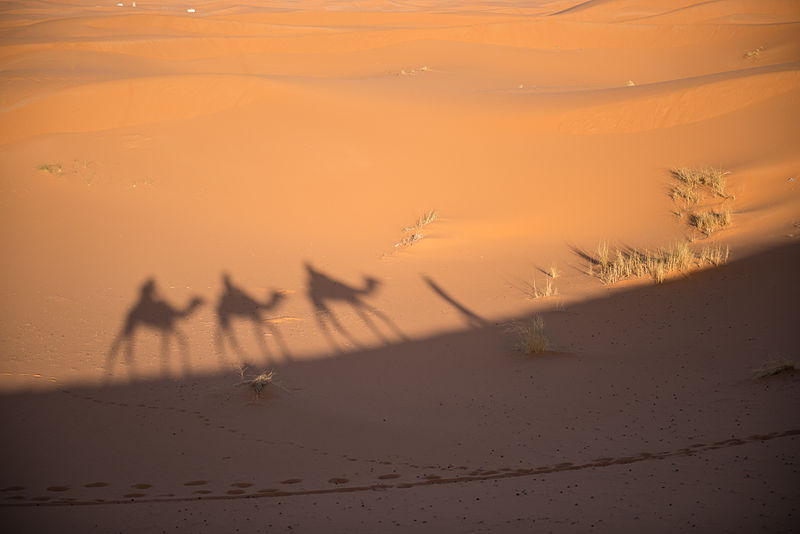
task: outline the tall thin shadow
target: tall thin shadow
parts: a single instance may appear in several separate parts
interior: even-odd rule
[[[170,338],[175,337],[179,344],[185,374],[191,372],[187,338],[176,325],[178,321],[189,317],[197,307],[203,304],[203,299],[197,296],[193,297],[185,307],[181,309],[176,308],[161,299],[157,292],[155,280],[151,278],[145,281],[140,289],[140,295],[138,300],[127,313],[122,329],[113,342],[107,355],[106,374],[111,376],[119,352],[123,345],[126,360],[128,364],[130,374],[134,375],[134,356],[135,334],[138,329],[145,327],[159,331],[161,336],[161,356],[162,373],[167,376]]]
[[[490,323],[476,314],[457,301],[448,293],[439,286],[434,280],[427,276],[422,276],[423,279],[432,290],[444,300],[455,308],[461,314],[467,325],[474,328],[486,326]]]
[[[247,356],[241,347],[233,329],[232,319],[237,318],[247,319],[251,322],[256,340],[267,363],[271,360],[269,349],[264,339],[266,327],[275,339],[280,349],[284,359],[291,359],[291,355],[282,335],[275,325],[265,320],[263,314],[277,307],[286,295],[279,291],[272,291],[263,302],[257,300],[235,285],[228,274],[224,273],[222,277],[224,288],[216,307],[217,325],[215,336],[217,351],[222,364],[226,363],[225,346],[226,339],[241,361],[248,361]]]
[[[362,297],[373,294],[381,284],[377,279],[365,276],[363,288],[353,287],[330,277],[314,268],[309,262],[305,266],[308,274],[307,293],[309,299],[314,307],[315,316],[320,330],[334,350],[341,350],[334,338],[332,331],[333,329],[355,346],[362,346],[342,324],[329,306],[334,303],[341,302],[349,304],[369,329],[383,342],[387,344],[391,342],[379,329],[370,316],[376,317],[382,321],[386,327],[403,340],[408,339],[390,318],[378,309],[363,301]]]

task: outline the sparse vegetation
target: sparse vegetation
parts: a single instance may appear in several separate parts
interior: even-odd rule
[[[766,363],[761,367],[753,371],[753,377],[759,379],[774,376],[781,373],[794,371],[797,368],[794,362],[787,360],[775,360]]]
[[[708,264],[718,266],[727,262],[729,255],[729,247],[727,246],[717,245],[715,246],[704,247],[701,251],[698,260],[701,265]]]
[[[696,204],[699,200],[698,190],[703,187],[707,187],[715,194],[724,198],[734,198],[726,192],[726,178],[731,172],[712,167],[694,168],[681,167],[672,170],[672,176],[677,181],[670,193],[674,200],[681,198],[685,200],[688,204]]]
[[[239,368],[241,380],[239,384],[249,387],[254,393],[257,400],[259,399],[262,392],[269,385],[273,385],[285,391],[289,390],[275,380],[274,371],[265,371],[258,375],[252,378],[246,378],[245,375],[247,369],[245,365]]]
[[[711,235],[715,231],[728,226],[731,221],[731,210],[727,207],[719,211],[713,210],[694,213],[690,216],[689,224],[695,227],[707,236]]]
[[[609,264],[609,254],[608,243],[602,240],[598,245],[597,249],[599,266],[603,269],[607,268]]]
[[[47,172],[54,175],[60,176],[64,173],[62,163],[52,163],[50,164],[42,164],[38,166],[39,170]]]
[[[558,291],[550,279],[543,288],[537,287],[535,280],[531,283],[527,284],[525,291],[526,294],[529,299],[536,299],[553,296],[558,294]]]
[[[743,56],[746,59],[756,59],[760,54],[766,47],[764,46],[760,46],[755,49],[746,52]]]
[[[529,355],[534,354],[539,354],[547,351],[549,347],[549,341],[544,332],[544,322],[540,315],[536,315],[531,319],[529,323],[514,323],[510,326],[510,330],[517,336],[516,348],[525,354]]]
[[[422,232],[422,228],[437,220],[439,216],[438,210],[430,210],[419,217],[413,225],[405,227],[401,230],[409,234],[402,238],[399,242],[395,243],[394,248],[403,248],[411,246],[424,237],[424,233]]]
[[[551,278],[554,279],[558,278],[561,274],[557,267],[555,263],[552,263],[551,265],[548,273]]]
[[[694,266],[701,264],[701,260],[692,251],[687,242],[678,242],[667,248],[661,248],[655,251],[632,249],[622,250],[617,248],[614,261],[606,260],[605,265],[601,259],[597,261],[597,272],[590,266],[590,274],[599,278],[606,284],[612,284],[625,279],[633,278],[652,277],[656,283],[662,283],[672,272],[686,272]],[[715,255],[710,247],[705,254],[708,262],[712,257],[723,263],[721,250]],[[598,250],[607,250],[607,244],[602,243]],[[727,259],[727,248],[723,256]]]

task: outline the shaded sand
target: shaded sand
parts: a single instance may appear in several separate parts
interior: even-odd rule
[[[800,258],[800,7],[792,1],[395,2],[137,2],[137,7],[76,1],[0,2],[0,221],[2,225],[0,400],[3,431],[0,518],[15,531],[216,531],[293,530],[303,532],[626,531],[789,532],[798,526],[798,371],[757,379],[752,372],[770,362],[800,362],[795,330]],[[606,285],[596,278],[599,241],[623,250],[661,247],[687,240],[695,254],[712,245],[730,249],[729,264],[671,273],[665,285],[642,279]],[[726,198],[706,190],[694,207],[670,198],[673,167],[728,169]],[[530,358],[517,353],[507,325],[539,313],[552,350]],[[730,208],[732,224],[707,236],[690,225],[693,213]],[[276,374],[258,398],[242,384],[268,368]],[[432,208],[439,217],[420,228],[410,228]],[[558,295],[530,299],[550,281]]]

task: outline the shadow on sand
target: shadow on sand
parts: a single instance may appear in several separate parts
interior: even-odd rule
[[[164,301],[158,294],[154,278],[148,278],[141,287],[138,301],[131,307],[126,316],[123,327],[113,342],[107,354],[106,373],[107,377],[111,376],[120,350],[124,347],[124,352],[131,376],[135,375],[135,334],[142,326],[158,331],[161,336],[161,351],[160,356],[162,368],[162,373],[166,376],[169,371],[169,350],[170,338],[174,337],[179,344],[184,374],[191,374],[191,364],[189,358],[188,343],[186,337],[178,327],[176,323],[190,316],[197,307],[201,306],[204,302],[202,298],[196,296],[182,309],[177,308]]]
[[[257,344],[261,349],[266,365],[272,363],[273,358],[265,340],[266,329],[274,337],[284,360],[291,360],[291,353],[279,329],[273,324],[264,318],[264,314],[278,307],[286,297],[285,293],[281,291],[273,291],[262,301],[257,300],[232,282],[229,274],[222,274],[223,285],[223,291],[220,296],[216,308],[217,327],[215,333],[215,344],[221,366],[225,367],[227,363],[227,358],[225,346],[227,341],[242,363],[250,359],[242,348],[236,336],[232,322],[235,318],[250,321]]]
[[[347,340],[355,347],[363,346],[344,326],[330,306],[339,303],[347,303],[375,335],[379,339],[385,344],[391,343],[390,339],[382,333],[370,316],[376,317],[395,335],[402,340],[408,339],[388,316],[370,304],[364,302],[363,297],[368,296],[376,292],[381,284],[377,279],[365,276],[363,288],[353,287],[331,277],[313,267],[310,263],[306,262],[305,266],[307,274],[307,295],[313,307],[316,320],[320,330],[333,349],[340,352],[341,348],[332,334],[336,332]]]

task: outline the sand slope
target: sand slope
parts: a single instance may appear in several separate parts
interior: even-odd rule
[[[3,251],[0,404],[7,433],[0,484],[0,514],[20,530],[50,530],[65,522],[104,532],[125,523],[146,531],[248,528],[258,517],[305,531],[379,531],[398,521],[404,531],[530,531],[534,522],[553,531],[619,530],[790,531],[797,525],[796,374],[755,381],[750,372],[768,361],[799,359],[792,323],[800,216],[800,10],[794,1],[382,2],[137,2],[137,7],[72,1],[0,2],[0,241]],[[689,239],[691,248],[729,246],[731,265],[674,275],[662,286],[643,279],[607,285],[586,272],[602,239],[618,247],[656,248]],[[710,193],[691,209],[670,198],[672,167],[713,165],[729,171],[726,200]],[[505,325],[541,312],[556,350],[538,359],[518,356]],[[256,403],[238,382],[242,363],[252,374],[271,367],[295,391],[273,391]],[[690,226],[692,212],[724,207],[732,211],[732,225],[707,237]],[[157,330],[142,328],[126,339],[124,324],[129,313],[161,325],[170,336],[166,349]],[[440,213],[411,247],[407,227],[432,208]],[[549,281],[559,290],[556,297],[528,298]]]

